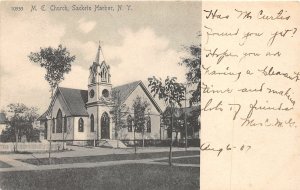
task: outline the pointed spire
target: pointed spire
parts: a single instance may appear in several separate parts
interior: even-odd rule
[[[104,59],[103,54],[101,48],[101,44],[99,40],[99,44],[97,52],[96,57],[94,62],[98,64],[102,63],[100,62],[101,60],[100,61],[101,57],[103,59],[102,62]],[[102,52],[102,56],[101,54]]]

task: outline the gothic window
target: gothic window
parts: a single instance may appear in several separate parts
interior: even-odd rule
[[[127,118],[127,120],[128,132],[132,132],[132,123],[133,121],[131,116],[129,115]]]
[[[57,117],[55,118],[57,118],[56,131],[58,133],[62,133],[62,113],[60,109],[59,109],[57,113]]]
[[[47,139],[48,127],[48,121],[46,121],[45,124],[44,137],[44,139]]]
[[[151,130],[151,118],[149,117],[148,116],[146,125],[147,129],[147,133],[148,131],[150,134]]]
[[[90,120],[91,132],[94,132],[94,117],[93,113],[90,117]]]
[[[52,133],[55,133],[55,118],[53,118],[52,121]]]
[[[64,127],[63,130],[65,134],[67,131],[67,117],[65,115],[64,120]]]
[[[84,122],[82,118],[81,117],[78,121],[78,132],[84,132]]]
[[[107,77],[108,79],[107,74],[107,70],[104,68],[103,68],[100,74],[101,80],[101,82],[107,82]]]

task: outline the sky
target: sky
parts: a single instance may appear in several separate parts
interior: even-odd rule
[[[200,43],[199,33],[201,29],[201,2],[1,2],[0,24],[0,110],[10,103],[23,103],[28,106],[34,106],[39,108],[39,114],[46,110],[50,101],[50,87],[44,78],[45,69],[36,64],[29,62],[28,55],[32,52],[37,52],[42,47],[57,47],[60,43],[67,48],[76,59],[69,74],[65,75],[65,79],[59,86],[80,89],[87,89],[87,82],[89,73],[88,69],[95,58],[98,45],[100,40],[106,63],[111,66],[112,84],[116,86],[141,79],[147,87],[147,78],[153,76],[164,78],[168,76],[176,76],[180,82],[185,82],[185,67],[178,65],[181,57],[187,56],[182,46]],[[110,10],[94,11],[94,6],[105,7],[112,7],[114,11]],[[91,11],[76,11],[71,9],[75,7],[91,7]],[[69,11],[50,11],[54,7],[66,7]],[[22,11],[13,11],[12,7],[23,7]],[[117,11],[119,5],[123,6],[121,11]],[[36,5],[37,11],[31,10]],[[130,10],[126,9],[129,5]]]

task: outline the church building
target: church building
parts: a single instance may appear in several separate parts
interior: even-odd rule
[[[133,140],[135,134],[135,139],[165,139],[166,130],[160,127],[160,117],[162,110],[151,95],[142,81],[137,81],[115,87],[111,83],[110,66],[105,62],[100,44],[99,44],[95,60],[89,68],[88,89],[86,90],[58,87],[54,94],[47,111],[38,119],[45,128],[45,136],[46,140],[59,141],[65,140],[71,144],[78,145],[85,145],[96,141],[107,140],[114,140],[116,137],[120,140]],[[134,111],[132,106],[134,101],[138,96],[149,104],[145,113],[146,117],[145,128],[144,133],[139,132],[134,134],[134,125],[133,121],[134,115]],[[114,99],[112,95],[117,93],[119,102],[128,108],[125,117],[126,125],[121,128],[115,136],[115,125],[113,118],[112,111],[115,105]]]

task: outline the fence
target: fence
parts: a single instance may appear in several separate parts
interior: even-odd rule
[[[149,139],[145,139],[144,142],[144,146],[147,147],[155,146],[158,147],[166,147],[170,145],[170,140],[165,140]],[[143,142],[143,141],[139,139],[137,140],[121,140],[125,145],[130,147],[134,146],[135,143],[136,145],[137,146],[142,146]],[[187,142],[188,147],[200,147],[200,139],[188,139]],[[177,140],[173,140],[172,144],[176,147],[184,147],[185,145],[185,140],[183,139],[179,139]]]
[[[49,143],[26,143],[18,142],[16,148],[16,143],[0,143],[0,152],[16,152],[14,151],[23,152],[45,152],[49,151]],[[51,148],[52,151],[55,151],[61,149],[61,144],[57,143],[52,143]]]

